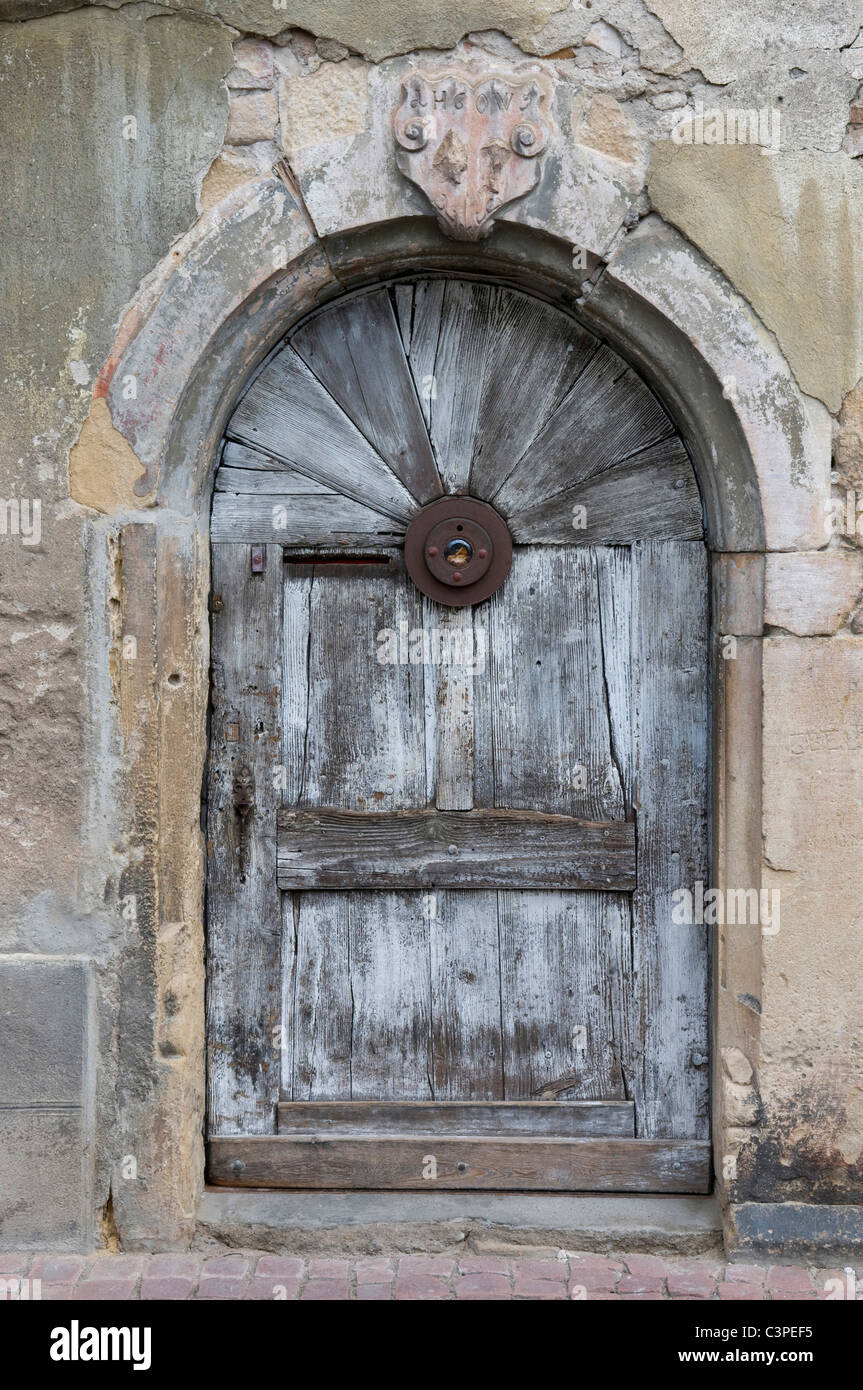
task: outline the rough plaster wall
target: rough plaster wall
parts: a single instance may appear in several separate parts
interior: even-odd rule
[[[548,59],[567,92],[566,138],[592,158],[614,192],[603,212],[611,237],[624,235],[653,206],[719,266],[775,334],[803,389],[837,413],[837,500],[863,483],[863,397],[851,389],[863,374],[863,337],[859,323],[860,154],[853,111],[863,72],[859,14],[850,5],[797,3],[781,14],[741,2],[719,12],[703,0],[597,0],[587,5],[517,0],[423,7],[380,0],[331,5],[304,0],[188,0],[187,4],[82,6],[68,0],[0,0],[0,73],[0,128],[17,132],[6,144],[0,241],[10,285],[0,343],[3,382],[15,406],[0,416],[2,495],[42,500],[42,542],[2,536],[0,683],[1,822],[8,847],[0,871],[2,951],[84,952],[101,962],[103,1053],[110,1057],[118,986],[112,956],[124,947],[116,881],[126,850],[84,795],[94,759],[111,778],[119,771],[101,736],[105,710],[89,716],[83,644],[87,610],[100,614],[105,546],[83,540],[87,510],[70,501],[66,459],[90,407],[93,381],[129,297],[198,213],[287,154],[294,173],[315,161],[320,133],[363,139],[373,101],[384,102],[403,53],[467,41],[461,51],[515,59],[534,54]],[[768,945],[760,1075],[731,1055],[726,1061],[729,1104],[750,1151],[739,1196],[782,1196],[783,1174],[792,1170],[788,1196],[808,1190],[796,1167],[801,1115],[806,1137],[829,1110],[836,1120],[828,1174],[808,1186],[821,1199],[860,1194],[857,1082],[861,1071],[859,1030],[841,971],[810,989],[812,919],[823,911],[816,884],[844,872],[843,890],[828,909],[844,921],[861,890],[859,861],[831,868],[816,855],[809,863],[807,893],[791,902],[788,935]],[[856,535],[845,535],[801,570],[768,569],[768,615],[776,657],[765,688],[773,760],[767,812],[782,821],[786,796],[798,794],[788,740],[804,725],[857,727],[843,689],[857,682],[860,577]],[[708,106],[777,105],[783,112],[783,147],[775,157],[750,148],[676,148],[667,143],[673,120],[698,99]],[[75,497],[104,511],[133,500],[134,463],[96,410],[71,462]],[[396,183],[397,208],[380,169],[365,171],[379,215],[426,210],[421,195]],[[838,693],[836,713],[800,720],[828,677]],[[822,798],[824,836],[841,827],[847,808],[836,798]],[[811,1072],[809,1097],[793,1119],[794,1068]],[[784,690],[809,663],[795,703]],[[137,118],[137,140],[122,138],[125,115]],[[808,1003],[789,1033],[788,1017],[804,994]],[[774,1149],[754,1143],[759,1119]],[[86,822],[95,853],[81,852]],[[845,750],[859,774],[860,749]],[[819,1072],[805,1060],[820,1052]]]
[[[222,78],[232,64],[230,38],[220,26],[196,19],[160,15],[150,6],[129,6],[118,12],[90,9],[0,28],[0,152],[2,273],[0,363],[4,408],[0,414],[0,497],[41,504],[41,540],[30,546],[21,534],[0,537],[0,952],[32,951],[55,955],[80,952],[100,962],[103,1102],[110,1103],[111,1035],[116,1025],[117,975],[112,959],[123,949],[126,926],[117,910],[117,877],[125,852],[115,825],[95,818],[95,842],[89,846],[83,828],[93,811],[86,799],[94,764],[105,782],[118,775],[110,749],[100,742],[107,711],[89,708],[84,649],[88,606],[98,629],[105,604],[105,546],[85,545],[87,511],[69,500],[68,455],[90,406],[94,378],[109,349],[121,312],[142,279],[195,217],[197,187],[224,135],[228,104]],[[25,1191],[37,1180],[22,1150],[18,1167]],[[137,117],[136,140],[124,139],[122,121],[128,114]],[[108,1177],[101,1163],[96,1193],[104,1202]],[[112,1121],[107,1110],[100,1119],[107,1139]]]

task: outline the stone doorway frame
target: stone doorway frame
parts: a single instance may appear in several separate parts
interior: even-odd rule
[[[117,1105],[99,1184],[112,1192],[114,1217],[125,1248],[171,1248],[191,1240],[204,1183],[204,926],[201,792],[206,754],[209,665],[209,518],[213,473],[225,424],[248,379],[293,322],[330,298],[381,279],[425,272],[484,274],[530,290],[568,309],[635,366],[667,405],[691,451],[705,503],[713,572],[713,884],[761,887],[761,648],[765,551],[811,550],[824,544],[830,434],[809,410],[774,342],[736,291],[679,234],[651,215],[605,261],[574,269],[573,247],[545,232],[501,220],[488,241],[470,245],[445,239],[430,217],[401,218],[319,239],[287,186],[275,177],[243,185],[204,217],[157,268],[126,315],[72,459],[72,496],[94,510],[87,534],[92,603],[89,661],[94,732],[115,774],[109,790],[93,786],[90,834],[93,860],[105,862],[104,825],[125,842],[121,873],[114,858],[104,871],[124,925],[116,1060]],[[734,1199],[734,1155],[748,1136],[735,1107],[735,1077],[722,1060],[739,1052],[758,1076],[761,935],[759,926],[713,932],[713,1139],[718,1191],[724,1203]],[[722,660],[719,638],[735,638],[735,659]],[[103,472],[75,466],[98,450]],[[126,1155],[134,1155],[132,1177],[122,1169]]]

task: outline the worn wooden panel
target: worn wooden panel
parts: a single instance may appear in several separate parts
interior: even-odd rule
[[[350,499],[333,493],[276,493],[240,494],[224,491],[215,493],[212,510],[211,540],[243,541],[248,544],[289,543],[293,546],[364,548],[390,545],[404,534],[405,526]]]
[[[470,492],[480,498],[492,496],[562,401],[599,346],[597,339],[569,318],[538,299],[513,291],[501,291],[495,346],[485,376],[471,463]]]
[[[280,888],[292,890],[308,888],[471,887],[575,888],[630,892],[635,885],[635,825],[630,822],[594,822],[534,812],[497,810],[464,812],[420,811],[362,812],[318,807],[311,811],[282,810],[278,818],[278,879]]]
[[[433,1096],[430,1079],[431,1000],[430,995],[428,925],[420,893],[353,893],[349,895],[350,953],[350,984],[353,1009],[351,1068],[351,1096],[362,1101],[382,1098],[427,1099]]]
[[[220,464],[215,474],[214,485],[217,491],[223,488],[223,481],[232,477],[235,471],[250,472],[279,473],[290,480],[290,487],[285,489],[289,491],[327,492],[333,490],[299,472],[283,460],[254,447],[231,440],[226,440],[223,446]]]
[[[276,460],[270,460],[264,455],[258,455],[263,460],[272,463],[273,467],[236,466],[223,463],[217,471],[215,478],[215,492],[273,496],[289,496],[304,495],[336,497],[340,494]],[[256,451],[246,450],[248,458],[254,457]]]
[[[346,1138],[282,1137],[217,1138],[209,1144],[209,1180],[218,1185],[263,1187],[368,1189],[573,1191],[707,1193],[710,1183],[710,1143],[618,1138],[552,1139],[529,1137],[504,1139],[437,1137],[432,1140],[388,1137]],[[430,1178],[430,1160],[434,1160],[434,1179]]]
[[[703,534],[702,505],[694,471],[682,443],[672,440],[663,442],[587,481],[570,487],[535,506],[527,505],[507,518],[515,543],[602,545],[628,545],[648,535],[653,540],[700,538]]]
[[[565,1102],[501,1102],[479,1103],[471,1101],[397,1102],[355,1102],[281,1103],[278,1107],[278,1133],[290,1135],[404,1135],[411,1136],[440,1134],[497,1137],[518,1135],[566,1138],[583,1137],[634,1137],[634,1107],[631,1101],[595,1101]]]
[[[625,1017],[632,994],[630,906],[627,896],[594,894],[500,893],[500,944],[505,1092],[506,1099],[626,1098],[620,1051]]]
[[[492,500],[506,516],[513,514],[526,503],[535,506],[568,487],[591,478],[624,459],[675,433],[672,424],[659,402],[640,379],[610,350],[602,346],[593,356],[556,412],[554,413]]]
[[[350,974],[350,905],[347,895],[306,893],[286,896],[286,932],[291,934],[292,982],[286,982],[285,1027],[292,1039],[284,1063],[282,1078],[283,1094],[297,1100],[350,1099],[354,1011]]]
[[[594,562],[588,551],[572,548],[516,550],[510,577],[489,604],[489,652],[495,805],[554,812],[600,821],[624,819],[624,800],[620,772],[612,748],[604,679],[603,645]]]
[[[440,496],[443,490],[387,289],[352,298],[308,320],[291,336],[291,344],[416,500],[424,504]]]
[[[671,920],[673,891],[708,879],[707,804],[708,772],[708,577],[706,549],[698,543],[646,541],[633,549],[632,678],[634,801],[638,817],[638,890],[634,897],[634,958],[639,980],[640,1027],[644,1056],[643,1100],[639,1117],[639,1132],[647,1136],[704,1137],[708,1131],[708,988],[709,932],[706,926],[678,926]]]
[[[472,807],[474,800],[474,689],[485,677],[487,651],[483,633],[475,623],[472,607],[448,609],[425,598],[423,609],[423,627],[429,638],[428,650],[436,658],[424,664],[425,725],[428,801],[442,810],[466,810]]]
[[[238,544],[213,545],[212,574],[214,592],[221,594],[221,609],[212,616],[212,729],[208,787],[207,847],[208,955],[207,1025],[209,1130],[216,1134],[271,1132],[279,1086],[278,1061],[280,1012],[281,902],[274,875],[276,808],[282,798],[274,772],[282,762],[280,670],[283,573],[280,547],[267,546],[265,573],[251,576],[248,547]],[[243,820],[233,807],[234,781],[248,767],[253,785],[254,805]]]
[[[490,285],[454,280],[445,282],[441,296],[432,283],[415,306],[409,360],[420,397],[423,402],[440,475],[447,493],[467,488],[481,406],[485,369],[495,350],[496,324],[502,291]]]
[[[400,658],[398,638],[422,627],[422,599],[401,568],[391,576],[381,575],[372,567],[359,566],[336,579],[316,572],[309,591],[309,630],[311,635],[306,673],[285,689],[286,727],[294,726],[299,718],[305,720],[303,805],[383,810],[425,806],[424,699],[421,670]],[[288,566],[287,584],[305,582],[292,576]],[[299,715],[291,706],[298,701],[303,712]],[[380,661],[381,656],[392,655],[397,659]]]
[[[315,480],[399,520],[406,520],[417,509],[415,500],[294,350],[286,345],[263,369],[235,410],[228,427],[229,437],[284,460]]]
[[[432,1005],[432,1094],[437,1098],[457,1100],[502,1100],[504,1092],[501,1002],[501,969],[497,893],[489,891],[434,891],[425,896],[430,948],[429,959]]]

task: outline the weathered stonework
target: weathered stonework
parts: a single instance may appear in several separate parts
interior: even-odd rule
[[[714,559],[715,636],[736,638],[733,657],[714,661],[714,881],[781,889],[781,930],[717,930],[713,1119],[718,1190],[730,1205],[729,1236],[745,1247],[761,1224],[805,1220],[800,1208],[852,1211],[863,1199],[859,973],[848,967],[859,956],[861,738],[860,534],[831,527],[830,443],[835,444],[833,494],[863,487],[857,225],[861,170],[848,143],[863,66],[856,21],[837,3],[775,21],[751,4],[726,11],[669,0],[594,0],[592,7],[518,1],[441,7],[294,4],[288,19],[267,0],[190,0],[186,5],[71,8],[62,0],[16,0],[1,31],[0,104],[18,141],[2,215],[3,267],[11,282],[0,361],[14,407],[0,418],[4,496],[41,502],[41,536],[3,535],[0,761],[6,776],[0,816],[12,852],[4,855],[1,971],[79,969],[87,978],[74,1079],[42,1099],[72,1106],[85,1160],[54,1206],[45,1201],[38,1240],[92,1244],[109,1201],[124,1246],[175,1247],[193,1239],[202,1180],[202,856],[200,804],[208,693],[208,488],[223,422],[244,382],[291,322],[347,288],[412,269],[483,270],[565,302],[642,369],[680,423],[697,465]],[[549,136],[539,180],[499,207],[490,235],[476,246],[440,236],[426,195],[400,170],[391,117],[403,84],[453,63],[513,73],[528,63],[549,83]],[[759,106],[781,99],[785,137],[776,156],[749,147],[677,147],[670,133],[692,103]],[[37,1175],[55,1140],[40,1120],[18,1136],[3,1188],[26,1182],[26,1211],[40,1209]]]

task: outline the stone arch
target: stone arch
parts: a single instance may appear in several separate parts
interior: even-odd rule
[[[243,387],[291,323],[330,298],[379,278],[433,270],[493,275],[564,305],[637,367],[677,419],[699,474],[713,559],[715,632],[737,639],[738,660],[715,662],[714,882],[760,884],[760,651],[764,552],[824,546],[830,434],[810,412],[774,342],[733,288],[679,234],[650,217],[603,263],[574,270],[571,247],[554,236],[504,221],[486,243],[448,242],[429,217],[399,218],[321,241],[284,183],[271,179],[243,185],[203,218],[151,276],[127,314],[95,390],[93,409],[71,458],[73,498],[94,509],[90,542],[94,573],[102,574],[109,624],[94,621],[90,655],[96,718],[110,712],[107,733],[118,773],[112,807],[98,806],[124,830],[129,854],[116,891],[136,903],[136,930],[126,953],[120,1066],[135,1066],[144,1078],[124,1099],[115,1152],[138,1155],[139,1182],[114,1184],[115,1213],[126,1247],[181,1242],[193,1229],[203,1177],[203,937],[200,793],[206,749],[209,565],[207,532],[212,474],[224,425]],[[757,1067],[758,1017],[740,1001],[759,996],[761,941],[757,927],[717,943],[716,1062],[725,1048],[740,1048]],[[717,1173],[725,1147],[721,1084],[715,1085]],[[123,660],[124,638],[135,637],[136,660]]]

